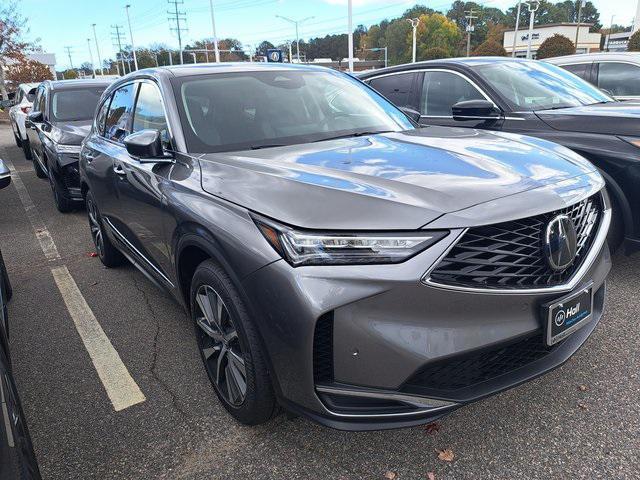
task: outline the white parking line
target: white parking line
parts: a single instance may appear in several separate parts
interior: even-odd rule
[[[50,261],[58,260],[61,258],[59,254],[56,246],[46,226],[40,217],[39,213],[32,200],[26,188],[14,166],[11,160],[4,158],[3,161],[12,173],[12,182],[16,189],[27,216],[34,230],[43,252],[46,258]]]
[[[115,410],[119,411],[146,400],[144,395],[132,377],[94,315],[66,266],[51,268],[54,279],[76,328],[87,351],[109,398]],[[61,259],[54,241],[42,219],[16,169],[10,160],[2,159],[12,173],[12,182],[15,187],[44,254],[49,261],[55,261]]]
[[[51,270],[64,301],[97,372],[112,403],[115,410],[119,411],[146,400],[144,395],[132,377],[115,349],[101,327],[65,265]]]

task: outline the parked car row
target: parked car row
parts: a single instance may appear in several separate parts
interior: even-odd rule
[[[37,175],[50,178],[55,197],[57,174],[72,165],[73,190],[58,188],[57,208],[66,211],[59,199],[85,201],[91,235],[101,262],[109,268],[128,260],[187,309],[203,361],[217,398],[232,416],[246,424],[264,423],[281,407],[331,427],[354,430],[401,427],[428,422],[466,404],[540,375],[565,362],[589,338],[604,310],[606,280],[611,264],[607,240],[638,246],[637,161],[633,134],[614,131],[612,117],[623,129],[625,117],[612,97],[557,66],[531,62],[480,58],[423,63],[370,72],[360,80],[339,72],[306,65],[262,64],[185,65],[136,71],[110,84],[50,82],[40,85],[27,124]]]

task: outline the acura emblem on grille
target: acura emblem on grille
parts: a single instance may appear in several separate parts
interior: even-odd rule
[[[548,223],[546,230],[544,250],[548,264],[554,271],[562,271],[571,265],[575,259],[577,252],[577,234],[575,226],[573,222],[569,216],[563,214],[555,217]]]

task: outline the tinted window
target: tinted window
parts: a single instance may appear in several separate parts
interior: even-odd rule
[[[24,91],[21,89],[19,89],[16,96],[15,102],[16,104],[20,104],[22,101],[24,97]]]
[[[598,86],[606,90],[615,96],[640,96],[640,67],[630,64],[610,62],[599,63]]]
[[[108,139],[120,142],[130,133],[130,123],[134,101],[134,94],[136,85],[132,84],[128,84],[116,90],[113,96],[105,124],[106,128],[105,135]]]
[[[146,129],[158,130],[160,133],[166,148],[168,148],[169,138],[167,121],[165,116],[162,99],[159,91],[157,87],[149,83],[141,83],[139,89],[134,115],[132,132],[134,132]]]
[[[412,107],[411,102],[411,88],[416,74],[410,73],[406,73],[404,74],[396,74],[375,78],[369,81],[370,86],[376,90],[397,106],[402,107]]]
[[[420,111],[423,115],[432,116],[452,116],[452,106],[458,102],[470,100],[484,100],[485,98],[470,82],[456,74],[445,72],[430,72],[426,71],[424,75],[420,106]]]
[[[522,110],[533,111],[554,108],[562,108],[614,101],[611,97],[589,83],[563,69],[558,66],[538,61],[500,61],[477,66],[473,69],[496,91],[513,110]]]
[[[99,135],[104,136],[105,129],[105,125],[108,111],[112,97],[112,95],[105,100],[100,109],[96,118],[96,130]]]
[[[95,113],[96,107],[104,88],[67,89],[53,92],[51,103],[51,117],[52,121],[74,121],[89,120],[93,118]]]
[[[40,87],[39,89],[38,87],[36,98],[34,104],[34,111],[39,111],[44,113],[45,111],[45,89],[44,87]]]
[[[190,152],[205,152],[228,151],[304,143],[360,134],[367,132],[400,131],[413,128],[406,116],[395,107],[357,80],[343,73],[306,70],[274,70],[215,74],[176,78],[172,80],[178,101],[183,128]]]
[[[587,75],[587,71],[590,64],[583,64],[562,65],[562,68],[584,79],[586,79]]]
[[[34,88],[27,93],[26,97],[29,102],[33,102],[35,97],[36,91],[38,89]]]

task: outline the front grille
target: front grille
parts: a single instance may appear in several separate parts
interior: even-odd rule
[[[323,382],[332,382],[334,377],[333,358],[333,312],[322,315],[317,321],[314,334],[313,360],[314,380],[316,383]]]
[[[463,355],[457,358],[451,358],[436,362],[427,366],[407,381],[404,386],[410,390],[414,387],[428,390],[432,393],[445,392],[450,392],[461,388],[470,387],[495,378],[529,364],[544,357],[558,347],[562,342],[551,347],[547,346],[541,333],[540,333],[507,345]]]
[[[583,262],[592,245],[602,213],[602,198],[599,193],[570,207],[549,213],[503,223],[472,228],[467,231],[460,240],[430,274],[430,282],[445,285],[489,289],[518,289],[550,287],[567,283]],[[552,270],[545,259],[544,248],[544,235],[549,221],[559,214],[569,215],[577,231],[577,254],[573,263],[561,272]]]
[[[62,183],[66,189],[75,188],[80,188],[80,179],[77,164],[71,164],[73,165],[68,165],[62,168],[61,171],[62,172],[61,179]]]

